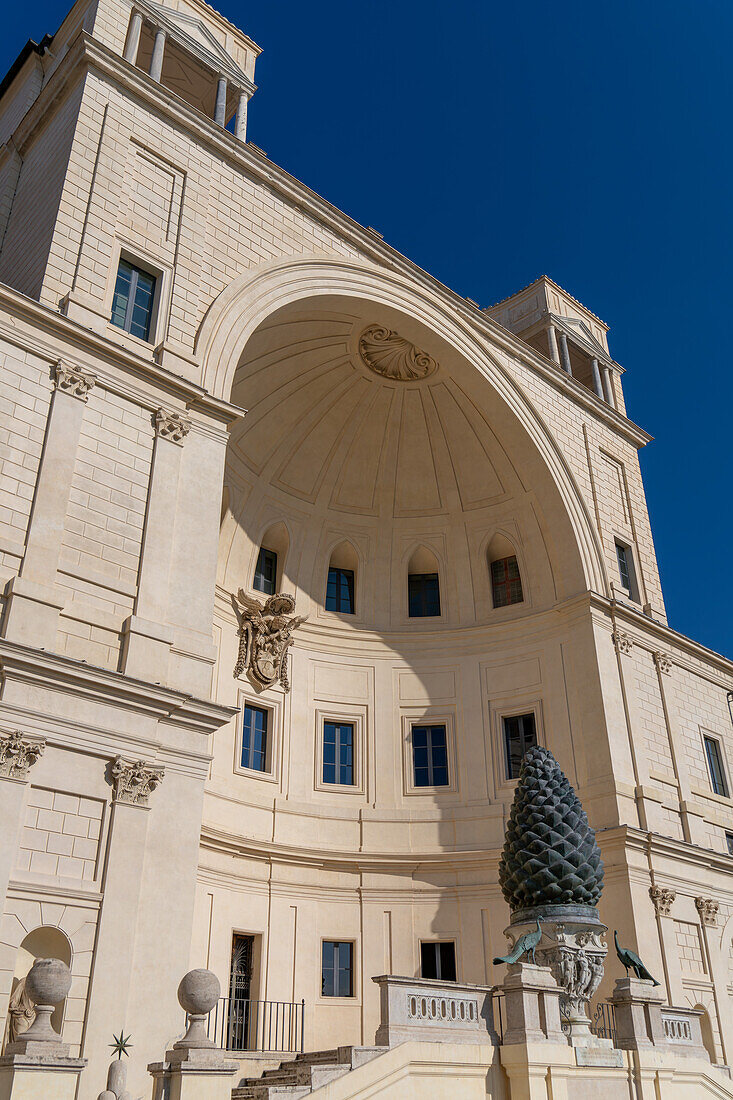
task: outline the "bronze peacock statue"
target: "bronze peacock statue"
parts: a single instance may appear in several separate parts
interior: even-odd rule
[[[644,980],[651,980],[656,987],[660,984],[648,971],[637,954],[631,950],[624,948],[619,945],[617,931],[614,931],[614,939],[617,956],[626,970],[627,976],[630,968],[633,970],[637,978]]]
[[[508,964],[517,962],[525,952],[532,963],[536,965],[535,950],[542,937],[541,921],[537,918],[537,929],[520,936],[513,949],[507,956],[494,958],[492,962],[496,965],[503,963]]]

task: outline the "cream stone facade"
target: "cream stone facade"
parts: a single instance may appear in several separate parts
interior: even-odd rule
[[[379,1021],[378,975],[420,975],[422,943],[453,943],[457,981],[489,987],[500,980],[508,913],[496,876],[515,780],[508,778],[505,718],[533,715],[537,740],[555,753],[595,827],[607,872],[600,917],[643,957],[672,1006],[703,1009],[702,1036],[713,1064],[733,1064],[733,664],[668,626],[637,453],[651,438],[625,416],[621,366],[610,357],[605,324],[546,276],[488,310],[456,295],[279,168],[245,138],[258,46],[201,0],[78,0],[55,36],[24,52],[3,83],[0,101],[0,555],[3,587],[0,647],[0,1012],[6,1037],[19,986],[35,957],[55,956],[71,965],[73,985],[58,1015],[73,1055],[87,1059],[77,1098],[91,1100],[103,1089],[112,1031],[132,1032],[131,1095],[149,1095],[147,1067],[184,1028],[175,988],[189,966],[216,972],[228,1002],[237,945],[249,999],[302,1012],[305,1049],[372,1044]],[[121,262],[155,279],[146,338],[111,322]],[[445,729],[447,781],[417,782],[413,726]],[[253,584],[261,546],[277,556],[273,593],[293,596],[289,627],[256,618],[268,592]],[[351,996],[323,995],[322,943],[351,944]],[[324,779],[325,723],[351,729],[350,782]],[[523,600],[495,607],[491,563],[516,557]],[[440,614],[410,616],[408,575],[438,576]],[[329,566],[353,574],[353,610],[326,610]],[[257,762],[244,744],[243,707],[265,714],[267,741]],[[623,972],[610,955],[599,999]],[[487,1076],[475,1051],[466,1061],[479,1088]]]

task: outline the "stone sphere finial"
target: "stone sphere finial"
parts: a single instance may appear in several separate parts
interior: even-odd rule
[[[586,910],[593,909],[601,896],[603,881],[603,866],[593,830],[575,792],[550,751],[537,745],[526,753],[522,763],[499,867],[499,883],[512,912],[512,923],[517,914],[546,908],[579,907]]]
[[[178,999],[181,1006],[189,1015],[189,1025],[185,1036],[174,1047],[210,1047],[215,1045],[206,1035],[205,1019],[215,1006],[221,994],[221,989],[219,981],[215,974],[206,969],[195,969],[185,974],[178,987]]]
[[[71,987],[72,977],[68,966],[61,960],[54,958],[39,958],[34,963],[25,979],[25,990],[35,1007],[36,1016],[31,1026],[23,1035],[23,1041],[48,1042],[58,1042],[60,1037],[49,1021],[56,1005],[62,1002],[68,994]]]

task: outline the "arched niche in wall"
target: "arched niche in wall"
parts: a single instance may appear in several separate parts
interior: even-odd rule
[[[695,1010],[701,1013],[700,1020],[701,1033],[703,1044],[710,1058],[711,1064],[716,1064],[717,1058],[715,1043],[710,1015],[708,1009],[699,1003],[694,1006]]]
[[[25,992],[25,978],[36,960],[42,958],[58,958],[70,967],[72,956],[71,946],[65,934],[55,927],[41,926],[30,932],[23,940],[18,949],[9,1002],[3,1049],[28,1029],[34,1018],[34,1010]],[[57,1005],[51,1017],[51,1024],[57,1032],[61,1033],[65,1005],[65,1001]]]
[[[521,573],[516,547],[504,533],[498,532],[492,536],[487,549],[487,564],[491,594],[492,607],[496,608],[523,603],[525,599],[524,580]]]
[[[281,591],[283,584],[284,570],[290,543],[288,530],[284,522],[278,522],[267,528],[261,539],[253,565],[252,584],[254,588],[264,592],[268,595],[272,594],[264,588],[259,588],[255,582],[258,572],[258,567],[263,550],[275,555],[274,583],[273,592]]]
[[[331,550],[327,572],[325,606],[327,610],[349,614],[355,614],[357,605],[357,590],[359,567],[359,558],[355,548],[348,540],[343,540]]]
[[[412,618],[440,616],[444,610],[441,600],[440,569],[437,557],[426,545],[420,545],[412,552],[408,564],[407,590],[408,600],[408,616]]]

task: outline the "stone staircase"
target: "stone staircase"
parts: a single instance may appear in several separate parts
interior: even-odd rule
[[[329,1050],[299,1054],[293,1060],[283,1061],[278,1069],[265,1071],[259,1078],[244,1079],[232,1092],[232,1100],[298,1100],[309,1095],[321,1087],[386,1052],[389,1048],[384,1046],[364,1047],[345,1046]]]

